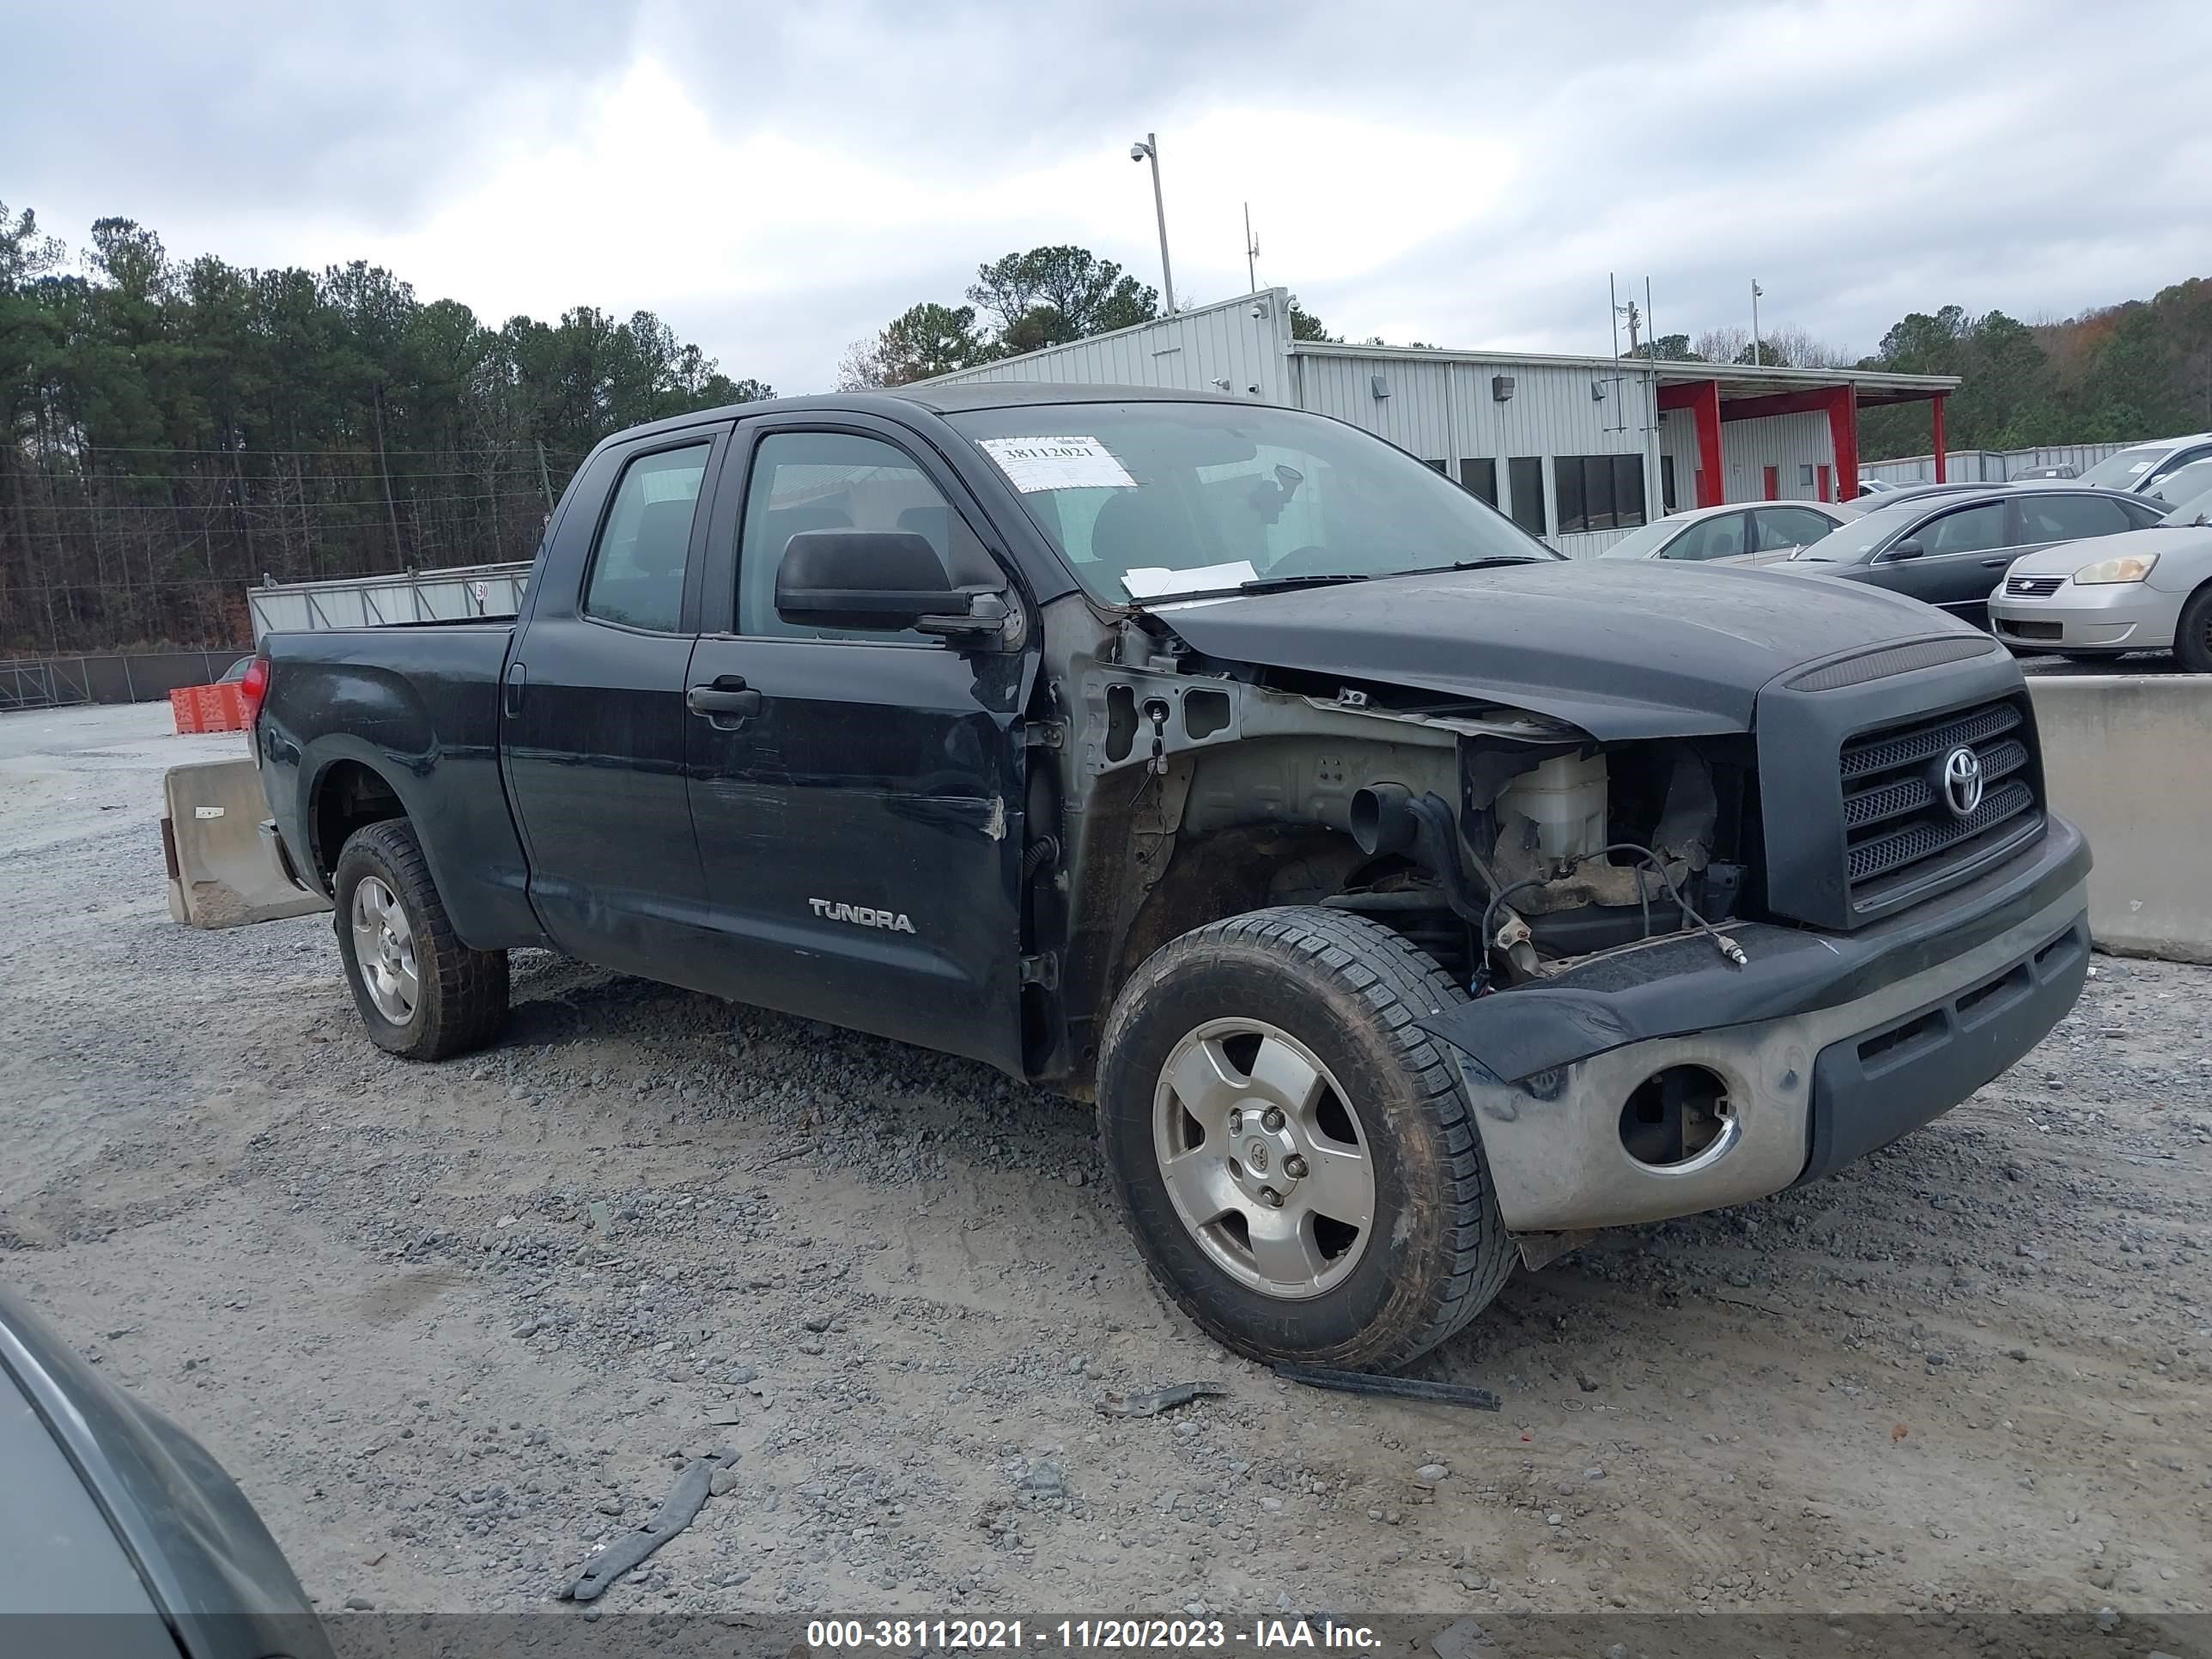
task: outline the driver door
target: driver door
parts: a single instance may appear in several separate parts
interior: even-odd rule
[[[972,526],[984,522],[961,486],[924,447],[890,422],[845,415],[771,417],[739,427],[744,463],[726,467],[711,535],[726,556],[710,575],[702,634],[690,661],[690,684],[710,705],[689,713],[686,750],[690,807],[726,995],[1019,1070],[1020,864],[1023,851],[1025,763],[1020,718],[1031,653],[964,648],[922,633],[834,629],[786,623],[775,610],[775,573],[792,536],[816,529],[906,530],[926,537],[956,580],[1006,580]]]
[[[1924,600],[1973,625],[1987,628],[1987,598],[2020,550],[2011,545],[2010,503],[1994,500],[1954,508],[1919,523],[1905,539],[1919,543],[1921,555],[1900,559],[1886,552],[1873,576],[1876,585]]]

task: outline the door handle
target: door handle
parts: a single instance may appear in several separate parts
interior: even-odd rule
[[[763,699],[761,691],[749,688],[741,676],[725,675],[705,685],[695,685],[687,691],[686,706],[692,713],[704,716],[746,718],[760,713]]]
[[[1986,558],[1983,561],[1984,568],[2002,569],[2008,568],[2015,560],[2010,556]]]
[[[521,711],[524,690],[526,684],[526,673],[523,663],[517,662],[511,665],[506,673],[504,683],[504,714],[510,718],[518,717]]]

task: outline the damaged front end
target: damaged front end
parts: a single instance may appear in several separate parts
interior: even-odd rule
[[[1081,703],[1070,797],[1084,809],[1075,872],[1098,927],[1071,949],[1077,1005],[1109,1002],[1115,981],[1171,937],[1218,916],[1273,903],[1357,912],[1399,933],[1437,961],[1468,995],[1421,1022],[1449,1050],[1474,1109],[1502,1217],[1536,1261],[1583,1230],[1707,1211],[1822,1176],[1954,1105],[2027,1052],[2074,1003],[2087,969],[2086,848],[2069,825],[2044,810],[2032,718],[2015,667],[1984,643],[1947,639],[1859,650],[1778,674],[1731,728],[1652,731],[1638,710],[1616,728],[1463,696],[1207,658],[1165,629],[1128,624],[1113,652],[1066,665]],[[1995,779],[1989,807],[1946,811],[1936,768],[1966,747]]]

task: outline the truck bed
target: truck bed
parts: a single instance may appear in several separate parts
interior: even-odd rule
[[[440,890],[463,937],[532,937],[538,931],[526,898],[527,861],[508,808],[500,770],[501,687],[515,628],[512,622],[465,619],[272,634],[262,644],[271,669],[258,736],[258,753],[278,825],[306,879],[325,889],[342,837],[324,786],[335,768],[356,762],[389,784],[417,827]]]

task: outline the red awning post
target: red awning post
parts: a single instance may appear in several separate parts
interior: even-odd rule
[[[1836,475],[1837,500],[1848,501],[1856,497],[1858,488],[1856,388],[1848,384],[1830,389],[1826,398]]]
[[[1686,409],[1692,411],[1698,447],[1696,505],[1700,507],[1721,505],[1725,498],[1721,447],[1720,386],[1717,380],[1669,383],[1658,388],[1657,406],[1661,412]]]
[[[1940,483],[1948,482],[1945,422],[1947,394],[1938,392],[1931,400],[1932,446],[1934,482]]]
[[[1698,472],[1698,505],[1702,507],[1718,506],[1725,500],[1724,468],[1722,448],[1719,382],[1710,380],[1699,384],[1692,410],[1701,464]]]

